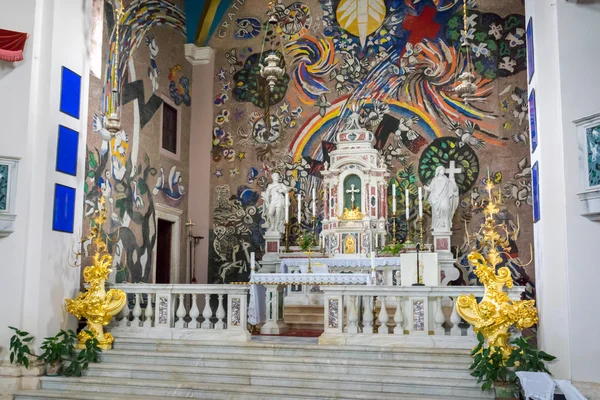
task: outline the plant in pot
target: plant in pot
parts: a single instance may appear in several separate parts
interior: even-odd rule
[[[15,334],[11,337],[9,349],[10,349],[10,364],[15,363],[18,365],[22,365],[26,368],[30,367],[29,366],[29,358],[32,356],[36,357],[31,351],[29,346],[34,339],[28,332],[19,330],[19,329],[9,326],[9,329],[15,331]]]
[[[389,254],[393,256],[397,255],[402,251],[404,246],[403,243],[398,242],[396,243],[388,243],[381,251],[382,254]]]
[[[56,336],[45,338],[41,346],[42,354],[38,357],[47,364],[47,375],[60,375],[63,365],[63,361],[71,359],[75,353],[74,344],[77,339],[76,334],[71,330],[67,331],[61,330]]]
[[[525,338],[521,337],[511,341],[512,350],[507,358],[506,353],[502,347],[490,346],[486,348],[484,335],[480,331],[477,336],[479,342],[477,346],[472,350],[473,362],[470,368],[472,371],[471,375],[477,377],[483,391],[494,388],[496,399],[518,399],[517,392],[516,371],[543,372],[549,373],[544,362],[555,360],[555,357],[539,350]]]

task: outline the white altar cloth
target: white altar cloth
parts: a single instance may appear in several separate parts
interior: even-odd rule
[[[318,264],[327,266],[330,270],[333,268],[371,268],[371,258],[365,257],[347,258],[341,257],[339,258],[311,258],[311,264]],[[283,258],[281,261],[280,272],[285,274],[289,272],[289,267],[300,267],[308,264],[308,258]],[[401,258],[399,257],[375,257],[375,268],[400,266]]]
[[[266,318],[266,311],[265,306],[266,302],[265,295],[266,291],[264,285],[274,285],[281,284],[290,285],[294,284],[299,285],[371,285],[371,274],[365,274],[289,274],[285,273],[275,274],[265,273],[267,274],[252,273],[249,282],[250,286],[250,299],[248,309],[248,322],[252,325],[256,325],[265,322]]]

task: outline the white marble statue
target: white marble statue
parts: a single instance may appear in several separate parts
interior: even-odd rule
[[[267,232],[275,232],[284,233],[285,207],[285,198],[290,190],[287,186],[280,182],[280,174],[276,172],[272,174],[273,182],[269,184],[260,197],[264,200],[263,209],[263,218],[266,220],[262,227],[267,228]]]
[[[432,232],[450,232],[452,228],[452,220],[459,203],[459,190],[452,173],[450,179],[445,175],[447,170],[442,166],[438,166],[434,177],[428,186],[424,186],[428,200],[432,209]]]

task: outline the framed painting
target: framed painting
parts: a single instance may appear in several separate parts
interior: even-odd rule
[[[18,158],[0,156],[0,237],[4,237],[7,236],[14,231],[14,222],[16,218],[16,202],[18,170]]]
[[[532,179],[533,201],[533,211],[534,223],[540,220],[540,199],[539,176],[539,166],[537,160],[532,167]]]
[[[593,115],[574,121],[577,128],[578,142],[580,190],[578,196],[582,204],[582,215],[595,221],[600,221],[600,112]]]
[[[536,104],[535,89],[532,89],[528,99],[529,105],[530,132],[531,144],[531,153],[533,154],[536,149],[538,144],[537,129],[537,123]]]
[[[532,18],[530,17],[527,24],[526,31],[526,41],[527,59],[528,77],[528,81],[530,84],[535,71],[534,56],[533,28]]]

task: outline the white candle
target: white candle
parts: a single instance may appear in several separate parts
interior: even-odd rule
[[[409,191],[407,188],[405,191],[405,198],[406,216],[406,220],[409,220]]]
[[[394,183],[392,186],[392,193],[393,197],[392,204],[392,210],[395,215],[396,211],[396,186]]]
[[[375,235],[375,247],[377,250],[378,246],[378,235]]]
[[[312,192],[312,213],[313,217],[316,217],[316,189],[317,188],[313,187]]]
[[[419,211],[419,217],[421,218],[423,217],[423,213],[422,196],[422,187],[419,187],[418,190]]]
[[[371,252],[371,270],[372,268],[371,274],[372,284],[376,284],[376,278],[375,261],[375,251]]]
[[[374,271],[375,267],[375,253],[373,250],[371,253],[371,267]]]
[[[250,260],[251,264],[251,271],[255,271],[255,254],[256,253],[252,252],[250,254],[251,262]]]
[[[297,197],[298,203],[298,224],[301,225],[301,211],[302,207],[301,198],[302,198],[300,193],[299,192]]]
[[[289,223],[289,205],[290,207],[289,193],[286,193],[285,200],[285,223]]]

